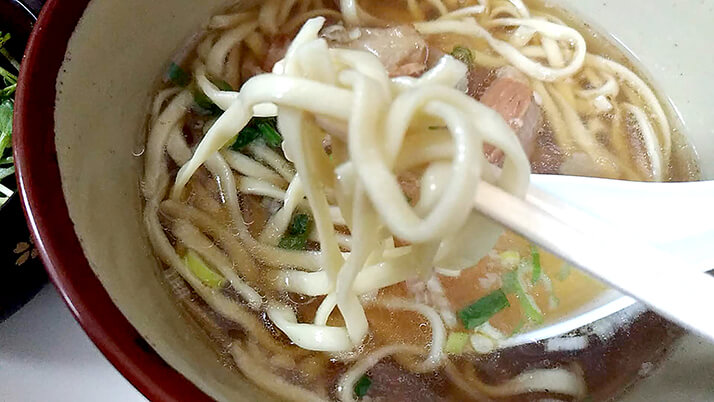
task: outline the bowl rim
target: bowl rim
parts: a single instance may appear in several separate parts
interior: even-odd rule
[[[15,126],[13,138],[13,147],[20,198],[31,233],[50,278],[74,316],[91,340],[122,375],[148,399],[165,401],[178,400],[207,401],[211,399],[195,385],[164,361],[139,334],[115,305],[89,265],[74,229],[63,193],[54,139],[54,107],[56,92],[56,80],[63,62],[68,43],[77,24],[91,0],[62,1],[49,0],[41,12],[27,45],[19,78],[14,115]]]

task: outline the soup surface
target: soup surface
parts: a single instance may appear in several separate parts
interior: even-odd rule
[[[605,289],[603,285],[522,238],[495,225],[471,210],[469,202],[483,182],[521,198],[531,173],[584,175],[632,180],[677,181],[697,178],[697,168],[670,112],[621,52],[565,12],[536,2],[506,1],[272,1],[249,7],[239,3],[211,19],[174,58],[155,97],[148,121],[144,182],[145,222],[168,285],[191,317],[215,342],[218,355],[266,391],[288,400],[545,400],[600,400],[615,396],[639,374],[641,362],[661,356],[678,330],[649,312],[630,311],[610,322],[546,341],[504,350],[508,338],[541,326],[581,307]]]

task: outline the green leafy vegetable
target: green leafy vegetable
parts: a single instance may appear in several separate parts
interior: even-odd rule
[[[203,284],[212,288],[220,288],[225,284],[226,280],[225,278],[214,271],[203,261],[199,255],[192,250],[188,250],[183,258],[184,262],[190,270]]]
[[[505,308],[510,306],[507,297],[503,290],[499,289],[485,296],[458,312],[458,314],[464,325],[468,329],[472,329],[486,322],[494,315]]]
[[[531,244],[530,247],[533,269],[532,273],[532,277],[531,279],[533,284],[537,283],[541,276],[542,270],[540,259],[540,254],[537,247]]]
[[[454,332],[449,334],[445,347],[445,350],[447,353],[457,355],[462,353],[469,340],[469,334],[462,332]]]
[[[12,131],[13,103],[9,98],[0,103],[0,157],[4,156],[4,151],[9,148],[10,148],[11,144]]]
[[[503,287],[503,291],[510,294],[515,294],[523,312],[528,320],[538,324],[543,322],[543,314],[531,296],[526,291],[524,286],[520,280],[518,271],[515,270],[506,272],[502,277]]]
[[[356,397],[360,398],[366,395],[372,383],[370,377],[365,374],[355,383],[354,390]]]
[[[308,214],[300,213],[294,216],[286,233],[281,239],[278,246],[285,249],[299,250],[303,250],[306,248],[308,239],[312,224],[312,220]]]
[[[182,67],[173,62],[172,62],[168,70],[167,75],[168,79],[174,84],[181,87],[185,87],[191,82],[191,78],[189,73],[185,71]]]
[[[2,54],[14,68],[18,72],[20,68],[20,63],[12,57],[6,49],[4,49],[4,44],[11,39],[11,35],[8,33],[4,35],[0,31],[0,54]],[[16,83],[16,77],[15,80]]]
[[[13,166],[9,166],[11,167],[4,168],[0,168],[0,180],[12,175],[15,173],[15,167]],[[1,202],[0,204],[1,206]]]
[[[17,74],[9,71],[4,68],[0,67],[0,180],[5,178],[14,174],[15,170],[11,153],[13,121],[14,95],[17,85]],[[3,47],[6,42],[11,38],[10,34],[4,34],[0,33],[0,52],[14,69],[19,70],[19,64]],[[13,190],[8,188],[0,183],[0,206],[13,194]]]
[[[277,129],[277,119],[274,117],[255,117],[240,131],[231,147],[233,150],[238,151],[251,143],[258,138],[262,138],[265,142],[267,144],[274,147],[280,146],[283,139]]]
[[[463,46],[457,45],[452,49],[451,56],[467,65],[468,67],[472,67],[474,64],[474,58],[473,54],[469,48]]]

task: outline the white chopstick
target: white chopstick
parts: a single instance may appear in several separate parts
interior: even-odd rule
[[[628,235],[627,228],[609,226],[586,214],[581,214],[566,205],[558,205],[558,200],[548,199],[545,209],[542,202],[528,202],[513,196],[497,187],[482,181],[479,186],[474,206],[484,215],[526,237],[563,259],[627,294],[643,302],[662,315],[707,338],[714,342],[714,315],[710,313],[714,303],[714,278],[693,267],[689,263],[673,257],[641,241],[634,235]],[[557,215],[560,209],[566,212],[567,219]]]

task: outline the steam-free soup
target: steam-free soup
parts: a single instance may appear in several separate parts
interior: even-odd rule
[[[594,330],[595,338],[583,333],[502,351],[509,338],[560,318],[595,298],[605,287],[536,246],[484,218],[470,206],[481,183],[489,183],[516,197],[524,197],[530,173],[586,175],[631,180],[689,180],[698,170],[663,101],[613,46],[604,43],[567,14],[539,3],[507,1],[274,1],[248,7],[240,3],[211,19],[170,64],[162,88],[156,93],[148,123],[144,190],[146,226],[167,282],[179,301],[212,339],[228,362],[263,390],[288,400],[521,400],[606,398],[621,391],[640,359],[653,357],[663,342],[631,349],[632,365],[617,366],[626,379],[611,381],[597,369],[616,357],[615,347],[629,329]],[[654,316],[631,313],[635,335],[644,324],[669,335],[668,325]]]

